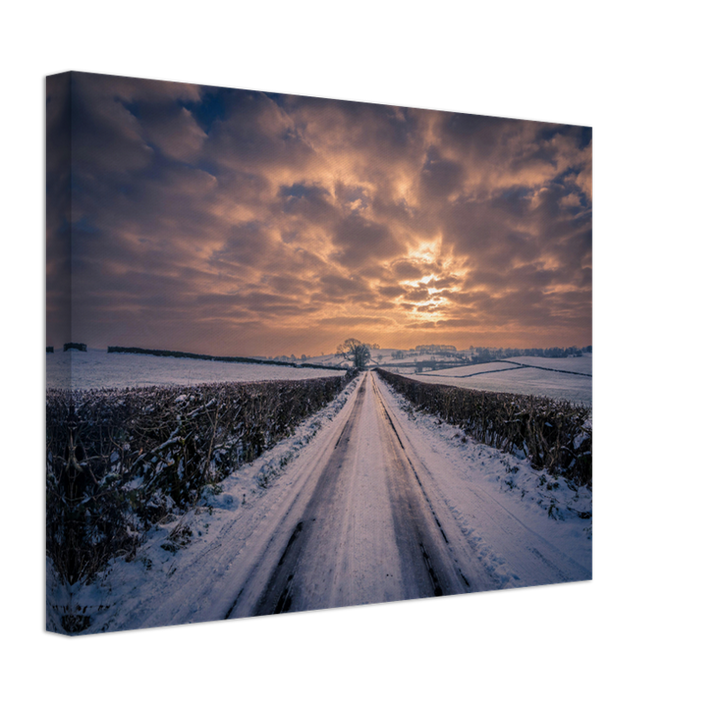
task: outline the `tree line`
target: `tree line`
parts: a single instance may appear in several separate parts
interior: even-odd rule
[[[482,363],[501,359],[525,356],[553,358],[558,358],[575,357],[580,356],[584,353],[592,353],[592,346],[589,345],[584,347],[580,348],[574,346],[565,348],[556,347],[548,348],[530,348],[526,349],[514,348],[502,348],[470,347],[470,355],[473,363]]]

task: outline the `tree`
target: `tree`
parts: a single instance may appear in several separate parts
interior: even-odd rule
[[[370,348],[368,344],[365,344],[354,338],[350,338],[338,346],[337,352],[347,360],[351,360],[356,368],[364,368],[370,359]]]

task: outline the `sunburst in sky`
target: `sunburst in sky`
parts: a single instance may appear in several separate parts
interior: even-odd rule
[[[351,337],[389,347],[410,347],[420,343],[446,343],[458,346],[583,346],[591,343],[591,280],[592,141],[590,128],[79,73],[48,78],[47,344],[75,340],[92,346],[125,345],[231,355],[318,354]]]

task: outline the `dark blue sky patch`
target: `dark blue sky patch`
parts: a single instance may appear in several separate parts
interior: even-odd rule
[[[279,191],[279,195],[282,197],[294,197],[298,198],[307,197],[309,198],[321,195],[329,195],[329,192],[323,188],[303,183],[295,183],[291,186],[282,186]]]
[[[204,87],[202,91],[202,97],[200,102],[181,102],[181,105],[189,110],[197,122],[207,135],[210,131],[213,124],[217,121],[224,121],[227,117],[227,101],[232,98],[235,91],[231,89],[208,87]]]
[[[335,211],[332,205],[329,191],[323,187],[315,185],[295,182],[292,186],[284,185],[279,188],[278,195],[281,205],[282,212],[286,214],[300,217],[311,223],[326,223],[336,217]]]
[[[491,203],[494,207],[502,210],[515,216],[521,216],[529,210],[530,206],[530,198],[533,194],[533,190],[527,187],[515,186],[505,190],[494,198]]]

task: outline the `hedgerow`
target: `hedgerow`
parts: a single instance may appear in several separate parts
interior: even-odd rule
[[[61,578],[69,584],[92,576],[112,558],[122,554],[131,559],[144,532],[163,518],[186,511],[198,502],[206,485],[218,483],[241,464],[252,461],[282,438],[292,434],[296,425],[332,400],[355,374],[347,376],[296,381],[211,384],[186,387],[158,387],[77,391],[48,388],[46,403],[47,473],[46,494],[46,550]]]
[[[480,442],[508,452],[524,454],[535,469],[543,469],[581,485],[592,485],[592,430],[589,421],[591,409],[568,402],[537,396],[490,392],[417,381],[378,369],[378,374],[392,387],[420,410],[437,416],[449,423],[461,427],[466,434]]]

